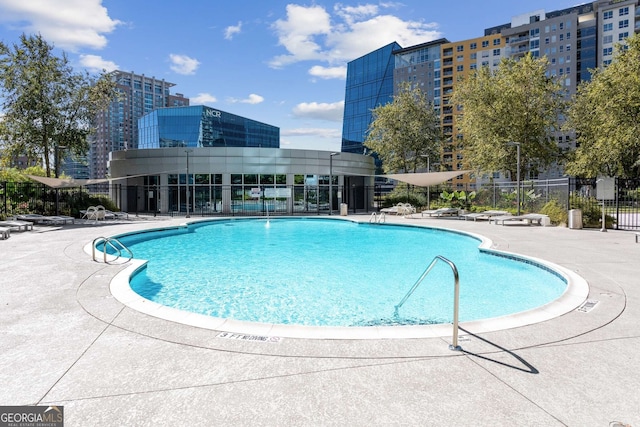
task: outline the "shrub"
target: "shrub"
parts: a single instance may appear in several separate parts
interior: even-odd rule
[[[568,220],[568,212],[557,200],[553,199],[548,202],[544,205],[540,211],[541,215],[542,214],[548,215],[552,224],[556,225],[563,224],[567,224]]]

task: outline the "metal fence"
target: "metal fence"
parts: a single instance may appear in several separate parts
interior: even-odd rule
[[[143,186],[97,185],[85,187],[55,189],[39,183],[23,182],[0,182],[0,218],[27,213],[81,217],[81,210],[102,203],[107,209],[118,210],[124,206],[129,213],[160,215],[183,215],[187,213],[196,216],[307,215],[337,213],[346,208],[349,213],[367,213],[377,211],[389,203],[388,189],[378,186],[333,186],[330,191],[329,186],[279,186],[268,198],[267,188],[252,188],[229,185],[193,186],[187,191],[186,186]],[[593,179],[563,178],[564,179],[521,181],[520,186],[520,211],[525,212],[539,212],[550,200],[555,200],[560,207],[567,210],[581,209],[584,227],[601,228],[603,207],[608,228],[640,230],[640,179],[615,179],[613,196],[605,199],[597,194],[599,180]],[[462,189],[468,193],[475,192],[475,197],[466,201],[466,208],[476,210],[489,209],[518,210],[518,189],[515,182],[503,182]],[[406,190],[407,199],[415,200],[418,208],[445,206],[448,202],[440,195],[453,190],[445,184],[426,188],[408,186]],[[278,190],[287,197],[278,197]]]

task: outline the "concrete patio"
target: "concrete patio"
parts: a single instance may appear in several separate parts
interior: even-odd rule
[[[492,224],[448,218],[409,218],[387,216],[387,221],[450,228],[480,234],[492,240],[495,249],[546,259],[578,274],[590,283],[589,300],[598,302],[590,311],[575,310],[554,319],[527,326],[478,334],[461,324],[461,353],[449,350],[450,337],[410,339],[320,339],[286,338],[271,343],[225,338],[219,332],[171,322],[134,311],[113,298],[109,290],[110,280],[126,266],[94,262],[83,248],[95,238],[145,228],[164,227],[183,223],[185,218],[133,218],[127,221],[91,222],[60,226],[35,226],[33,231],[13,231],[9,239],[0,241],[0,349],[0,405],[64,405],[66,426],[116,426],[345,425],[354,426],[429,425],[498,426],[640,426],[640,371],[637,366],[640,343],[640,247],[631,231],[572,230],[567,228]],[[368,215],[353,218],[367,222]]]

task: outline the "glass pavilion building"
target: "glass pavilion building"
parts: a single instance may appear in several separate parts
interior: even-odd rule
[[[158,109],[138,119],[138,148],[199,147],[254,147],[279,148],[279,128],[246,118],[205,106],[189,106],[187,107],[165,108]]]
[[[373,175],[375,170],[373,158],[361,154],[279,148],[279,128],[205,106],[162,108],[149,113],[138,120],[138,148],[111,152],[109,161],[113,198],[122,210],[130,212],[191,213],[198,215],[220,214],[311,213],[327,213],[339,209],[341,203],[346,203],[352,212],[369,210],[373,205]]]

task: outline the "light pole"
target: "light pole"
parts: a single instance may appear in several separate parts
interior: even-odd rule
[[[520,148],[521,144],[522,143],[513,141],[508,143],[508,145],[515,145],[517,150],[517,187],[516,191],[517,195],[517,214],[519,217],[520,213],[520,159]]]
[[[333,169],[333,157],[338,155],[341,153],[337,152],[334,152],[330,153],[330,170],[329,191],[329,215],[332,215],[333,205],[332,200],[332,191]]]
[[[190,196],[189,175],[189,153],[193,152],[192,148],[185,150],[186,156],[186,218],[190,218],[190,211],[189,207],[190,203]]]
[[[606,226],[606,222],[605,205],[604,190],[602,190],[602,211],[601,228],[600,232],[607,232]],[[596,181],[596,185],[597,185],[605,180],[603,179],[599,179]],[[598,191],[596,186],[596,188],[596,194]]]
[[[426,155],[422,155],[420,156],[427,159],[427,173],[430,173],[430,158],[428,154]],[[430,209],[430,186],[427,186],[427,209]]]

